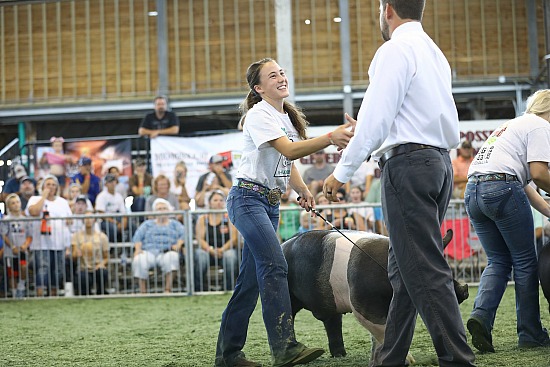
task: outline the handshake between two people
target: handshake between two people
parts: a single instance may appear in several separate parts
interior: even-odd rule
[[[331,144],[337,147],[338,152],[342,152],[347,146],[354,134],[357,121],[348,114],[346,112],[345,117],[347,122],[337,128],[328,135]],[[308,189],[303,192],[298,192],[299,195],[298,200],[299,205],[307,211],[310,212],[312,217],[313,217],[319,214],[315,211],[315,201]],[[328,197],[332,194],[327,194],[325,190],[327,180],[331,179],[335,181],[332,185],[340,187],[344,184],[335,179],[332,173],[323,185],[323,191],[325,191],[325,195],[329,200],[338,202],[339,200],[334,197]],[[336,194],[337,189],[333,190]]]
[[[346,113],[345,114],[345,118],[347,122],[343,124],[334,130],[330,135],[331,143],[336,146],[339,152],[346,148],[349,142],[354,135],[356,124],[356,120]]]
[[[339,181],[335,178],[333,174],[330,174],[325,180],[323,186],[323,192],[325,196],[329,201],[334,202],[339,202],[337,195],[338,190],[345,184]],[[342,126],[348,125],[352,127],[350,131],[353,137],[357,121],[350,116],[346,112],[345,117],[348,122]],[[351,138],[350,136],[344,147],[342,149],[338,144],[338,149],[339,151],[346,148]]]

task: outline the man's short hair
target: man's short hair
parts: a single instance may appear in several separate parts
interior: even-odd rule
[[[382,0],[382,5],[385,7],[386,4],[390,4],[401,19],[410,19],[418,21],[422,20],[423,13],[425,6],[425,0]]]
[[[154,103],[156,103],[157,100],[162,99],[167,103],[168,103],[168,98],[166,96],[158,95],[160,96],[156,96],[154,99]]]

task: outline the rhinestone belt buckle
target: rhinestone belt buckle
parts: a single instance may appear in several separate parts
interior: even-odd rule
[[[282,192],[280,188],[276,187],[268,191],[267,196],[266,194],[269,204],[273,206],[278,205],[280,201]]]

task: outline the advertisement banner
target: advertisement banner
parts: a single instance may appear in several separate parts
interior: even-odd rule
[[[115,166],[119,169],[121,176],[121,182],[132,174],[131,155],[131,144],[129,139],[116,139],[114,140],[96,140],[64,143],[63,148],[65,175],[71,177],[78,172],[78,167],[77,163],[80,157],[85,156],[91,158],[93,173],[102,178],[109,167]],[[54,154],[53,147],[37,147],[36,152],[37,157],[35,169],[35,177],[43,177],[50,173],[52,165],[50,155]]]

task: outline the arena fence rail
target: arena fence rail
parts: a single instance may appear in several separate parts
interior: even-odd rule
[[[57,297],[133,297],[171,294],[188,296],[230,291],[234,288],[242,253],[243,239],[229,222],[226,211],[201,209],[163,213],[150,212],[111,214],[77,215],[65,218],[23,218],[15,220],[6,219],[0,220],[0,233],[22,243],[31,236],[29,251],[22,251],[4,244],[0,273],[0,299],[6,300],[26,298]],[[445,220],[441,227],[442,236],[448,228],[454,231],[453,239],[445,250],[445,255],[456,279],[462,282],[477,283],[488,261],[468,218],[461,200],[453,200],[449,206]],[[144,262],[136,257],[136,248],[133,237],[146,220],[153,220],[166,214],[183,225],[184,246],[178,252],[171,249],[161,250]],[[385,233],[384,228],[377,225],[380,203],[318,205],[317,210],[337,228]],[[300,232],[317,229],[330,229],[329,225],[307,213],[297,205],[282,205],[278,232],[282,241]],[[534,226],[543,228],[541,240],[543,244],[549,241],[549,221],[543,218]],[[87,219],[93,227],[93,236],[85,232]],[[208,215],[219,215],[221,221],[208,221]],[[127,223],[126,227],[105,225],[109,222]]]

